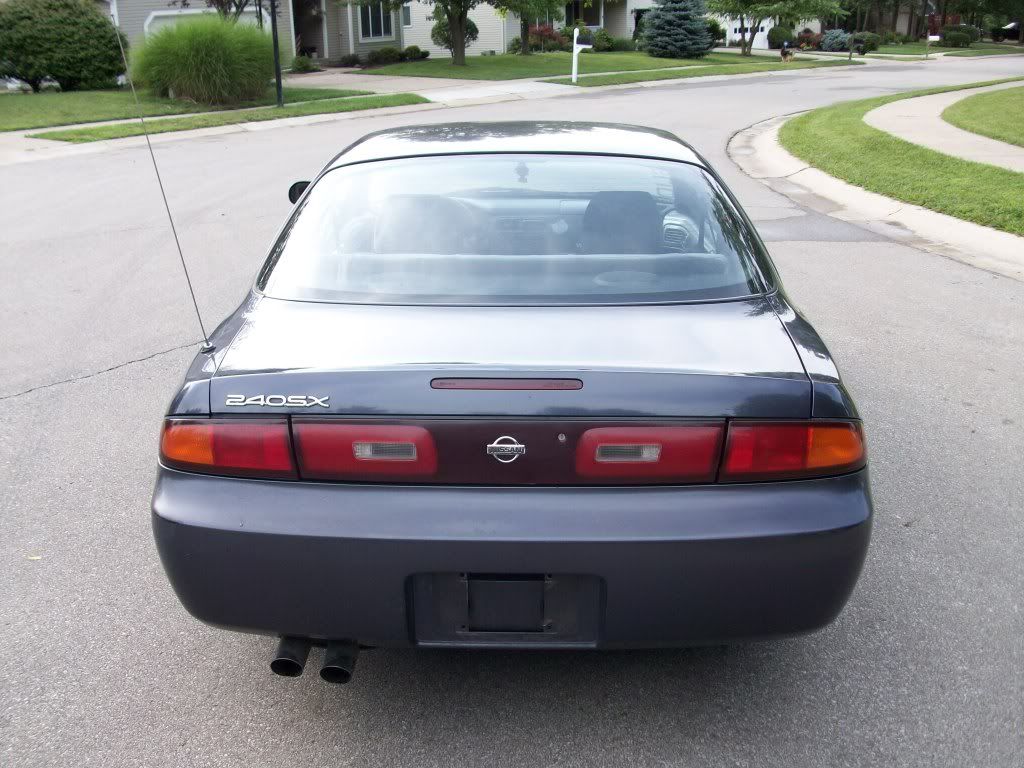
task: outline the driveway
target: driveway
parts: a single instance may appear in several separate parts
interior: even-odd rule
[[[1024,284],[902,245],[898,233],[874,232],[806,210],[745,176],[726,158],[725,145],[734,131],[773,116],[837,101],[923,87],[994,79],[1022,73],[1022,59],[946,59],[809,73],[801,78],[743,78],[324,123],[159,143],[156,150],[205,318],[212,326],[241,299],[289,207],[285,193],[291,180],[311,177],[338,149],[367,131],[415,121],[534,119],[621,120],[669,129],[687,138],[718,167],[760,227],[791,294],[827,339],[867,420],[877,512],[874,540],[860,585],[839,621],[817,635],[728,648],[622,653],[366,652],[349,687],[330,687],[310,673],[295,681],[273,677],[267,668],[270,640],[215,631],[189,618],[168,588],[150,538],[148,511],[160,417],[199,337],[147,156],[138,146],[5,167],[0,192],[0,261],[5,279],[0,307],[0,511],[0,766],[790,766],[1011,766],[1024,754],[1024,519],[1024,376]]]

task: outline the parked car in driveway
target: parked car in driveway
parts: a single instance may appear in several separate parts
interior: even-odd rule
[[[824,343],[790,302],[752,224],[708,162],[675,136],[647,128],[589,123],[484,123],[408,127],[371,134],[343,151],[311,182],[292,187],[293,209],[244,303],[211,335],[212,350],[198,354],[166,412],[153,505],[153,528],[163,565],[184,607],[205,623],[282,638],[271,667],[280,674],[301,675],[311,646],[325,646],[324,679],[347,682],[360,647],[632,648],[720,643],[814,631],[836,618],[855,586],[868,546],[872,514],[862,423]]]

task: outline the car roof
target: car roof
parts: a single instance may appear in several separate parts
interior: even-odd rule
[[[439,155],[505,153],[546,153],[637,156],[685,162],[707,167],[705,161],[688,145],[670,133],[652,128],[620,124],[587,122],[523,121],[519,122],[471,122],[408,126],[371,133],[350,146],[333,159],[324,171],[352,164],[387,159]]]

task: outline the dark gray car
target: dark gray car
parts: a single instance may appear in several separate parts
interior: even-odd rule
[[[610,648],[695,645],[813,631],[836,618],[854,587],[868,546],[872,511],[861,422],[821,338],[789,303],[762,243],[737,202],[703,159],[673,135],[631,126],[574,123],[504,123],[412,127],[372,134],[338,155],[311,184],[292,187],[295,206],[245,302],[210,336],[214,348],[197,356],[167,411],[152,521],[162,562],[184,607],[208,624],[282,637],[272,668],[282,674],[301,674],[311,645],[327,646],[323,678],[348,681],[360,646]]]

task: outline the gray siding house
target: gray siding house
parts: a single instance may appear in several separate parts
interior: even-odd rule
[[[433,44],[430,38],[432,5],[414,0],[398,11],[388,12],[382,4],[357,5],[335,0],[279,0],[278,28],[284,61],[299,53],[327,62],[336,62],[344,56],[352,54],[364,56],[374,48],[416,45],[437,57],[448,56],[448,51]],[[187,8],[171,5],[168,0],[96,0],[131,42],[136,42],[164,26],[205,13],[215,13],[203,0],[192,0]],[[480,31],[479,39],[467,50],[471,54],[493,51],[503,52],[511,39],[518,34],[518,20],[514,15],[502,16],[490,5],[482,5],[470,12]],[[241,17],[244,22],[257,23],[259,11],[254,2]],[[269,2],[263,1],[264,22],[269,23]]]

